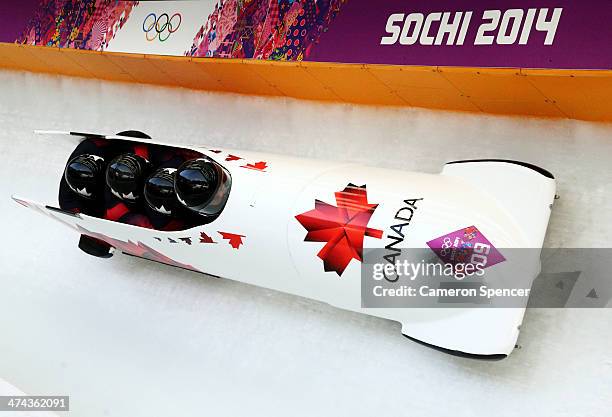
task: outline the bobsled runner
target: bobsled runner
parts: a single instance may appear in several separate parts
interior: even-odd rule
[[[73,137],[76,147],[59,178],[59,203],[45,204],[14,196],[17,202],[67,225],[80,235],[79,248],[91,255],[110,258],[114,251],[318,300],[341,308],[401,322],[403,335],[448,353],[497,360],[510,354],[516,343],[525,308],[397,308],[393,307],[367,308],[362,305],[362,272],[364,249],[373,248],[390,251],[409,247],[435,251],[436,242],[449,241],[460,235],[470,248],[472,242],[496,252],[498,258],[489,270],[502,269],[505,264],[499,248],[542,248],[555,192],[555,179],[548,171],[525,162],[491,159],[456,161],[445,164],[440,174],[417,173],[227,149],[176,145],[153,140],[141,132],[129,131],[114,135],[72,132],[43,132]],[[532,280],[539,273],[539,258],[521,268],[522,273]]]

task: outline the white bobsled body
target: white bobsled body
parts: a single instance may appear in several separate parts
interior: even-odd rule
[[[454,352],[494,357],[509,354],[515,346],[525,308],[362,308],[361,291],[361,264],[358,254],[364,248],[382,248],[393,243],[396,247],[429,249],[427,242],[456,230],[474,226],[497,248],[542,248],[555,192],[555,181],[548,172],[526,164],[498,160],[462,161],[445,165],[440,175],[424,174],[232,150],[183,147],[199,151],[224,167],[231,173],[232,185],[228,201],[220,216],[211,223],[182,231],[168,232],[153,230],[79,214],[73,214],[21,198],[14,199],[62,222],[78,232],[106,241],[117,250],[197,271],[322,301],[341,308],[399,321],[402,325],[402,333],[419,341]],[[344,231],[334,230],[333,216],[358,216],[365,211],[372,216],[359,223],[369,231],[352,237],[350,226]],[[539,259],[521,269],[532,279],[539,273]],[[334,246],[330,239],[346,239]],[[105,137],[114,140],[127,140],[120,137]],[[346,208],[343,212],[333,212],[342,206]],[[402,224],[399,240],[397,224]],[[490,268],[503,269],[503,263]]]

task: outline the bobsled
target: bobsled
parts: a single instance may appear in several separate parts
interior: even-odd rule
[[[362,301],[364,250],[379,249],[390,254],[405,247],[435,252],[436,242],[463,241],[466,245],[493,248],[498,258],[489,270],[501,269],[504,265],[503,248],[542,248],[555,194],[555,179],[548,171],[528,163],[494,159],[453,161],[445,164],[439,174],[419,173],[213,147],[181,146],[152,139],[140,132],[129,131],[114,135],[47,131],[38,133],[63,135],[74,140],[75,150],[68,158],[64,172],[58,173],[59,201],[48,205],[14,195],[17,202],[62,223],[80,235],[79,247],[88,254],[105,258],[119,252],[218,277],[235,280],[325,302],[333,306],[400,322],[403,336],[448,353],[486,359],[501,359],[513,352],[526,307],[498,308],[431,308],[365,307]],[[539,273],[539,258],[519,270],[530,280]]]

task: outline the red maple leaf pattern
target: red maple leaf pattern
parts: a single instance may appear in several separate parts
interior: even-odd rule
[[[235,155],[229,154],[228,155],[225,159],[225,161],[234,161],[242,159],[241,157]]]
[[[104,241],[116,249],[128,254],[140,257],[169,265],[183,268],[198,272],[202,272],[191,265],[181,263],[172,259],[139,241],[135,243],[129,240],[125,242],[121,240],[110,237],[100,233],[92,232],[82,227],[77,225],[78,231],[93,238],[94,238]]]
[[[368,228],[367,225],[378,204],[368,204],[366,185],[359,187],[353,184],[348,184],[343,190],[335,193],[337,207],[319,200],[315,200],[315,209],[298,215],[295,217],[308,232],[304,241],[319,242],[327,242],[318,253],[318,257],[323,260],[325,272],[335,271],[340,277],[352,259],[363,261],[363,247],[364,235],[380,239],[383,235],[383,230]]]
[[[235,249],[239,249],[240,245],[244,244],[242,238],[246,237],[245,236],[232,233],[224,232],[219,231],[218,233],[221,234],[222,238],[228,240],[229,240],[229,244]]]
[[[200,243],[216,243],[211,237],[204,232],[201,232],[200,235]]]
[[[249,163],[248,163],[245,165],[244,165],[240,167],[259,171],[263,171],[268,167],[266,162],[264,161],[260,161],[253,164]]]

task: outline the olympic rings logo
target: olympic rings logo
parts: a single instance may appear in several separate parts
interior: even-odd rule
[[[182,15],[179,13],[174,13],[171,17],[166,13],[162,13],[159,17],[154,13],[149,13],[144,20],[142,26],[143,31],[148,42],[149,41],[154,41],[157,37],[161,43],[165,41],[170,37],[170,35],[178,30],[182,22]],[[151,37],[151,33],[154,35]]]

